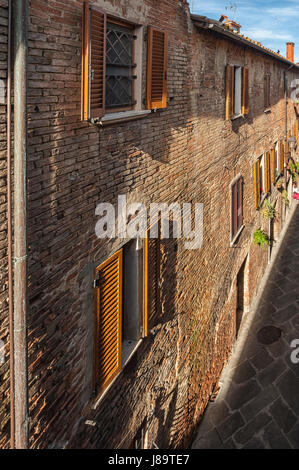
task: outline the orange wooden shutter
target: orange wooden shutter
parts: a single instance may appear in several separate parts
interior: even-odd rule
[[[276,179],[277,169],[277,163],[276,150],[275,148],[271,150],[272,164],[272,183],[274,184]]]
[[[105,89],[106,49],[106,14],[94,7],[90,7],[89,2],[84,2],[83,25],[83,41],[82,64],[82,119],[86,120],[94,118],[101,118],[105,113]]]
[[[299,123],[298,118],[296,122],[296,128],[295,135],[297,142],[298,140],[298,135],[299,127]]]
[[[242,114],[245,115],[249,113],[249,69],[246,67],[244,67],[242,73],[243,71],[242,86]]]
[[[96,273],[97,285],[95,289],[95,321],[96,325],[95,332],[95,385],[98,393],[104,390],[118,373],[121,371],[121,352],[122,330],[122,266],[123,252],[121,250],[114,255],[96,269]]]
[[[279,173],[281,174],[283,172],[284,168],[284,145],[282,139],[279,143]]]
[[[261,199],[260,186],[260,164],[258,160],[254,165],[254,181],[255,201],[255,208],[258,210],[260,206]]]
[[[265,176],[265,193],[267,194],[271,189],[271,171],[270,156],[270,152],[266,152],[264,156],[264,160],[265,164],[264,166]]]
[[[227,65],[226,68],[226,119],[228,120],[232,118],[234,114],[234,66]]]
[[[167,72],[168,50],[168,33],[149,26],[148,31],[148,52],[147,75],[147,109],[156,109],[165,108],[167,105]]]
[[[144,241],[144,336],[147,336],[148,332],[154,325],[154,320],[158,317],[160,310],[160,296],[159,289],[160,267],[160,236],[161,224],[159,220],[158,225],[158,238],[151,238],[150,234],[151,230],[149,229],[146,233]]]

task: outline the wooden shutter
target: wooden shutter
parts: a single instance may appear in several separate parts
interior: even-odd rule
[[[155,322],[155,318],[158,318],[160,311],[160,291],[159,287],[160,273],[160,244],[161,224],[159,220],[158,225],[158,238],[151,238],[151,229],[147,230],[144,242],[144,315],[144,336],[148,336],[148,330],[154,326]]]
[[[276,148],[273,148],[271,152],[272,170],[272,183],[274,184],[276,179],[277,169],[277,163]]]
[[[167,105],[167,72],[168,50],[168,33],[149,26],[148,31],[148,53],[147,76],[147,109],[156,109],[165,108]]]
[[[246,116],[249,112],[249,71],[248,67],[244,67],[242,71],[242,114]]]
[[[122,266],[123,252],[121,250],[114,255],[96,269],[96,280],[97,285],[95,289],[95,387],[98,393],[104,390],[118,373],[121,371],[121,352],[122,330]]]
[[[254,165],[254,181],[255,201],[255,206],[256,210],[258,210],[260,206],[261,199],[260,184],[260,164],[259,159]]]
[[[82,120],[88,120],[94,118],[101,118],[105,113],[105,80],[106,58],[106,14],[94,7],[91,7],[86,0],[83,7],[83,40],[82,63]]]
[[[243,178],[241,177],[238,181],[238,209],[237,213],[238,223],[238,230],[242,227],[243,223]]]
[[[297,118],[296,125],[296,129],[295,133],[296,141],[298,141],[298,136],[299,126],[299,122]]]
[[[232,118],[234,114],[234,66],[227,65],[226,68],[226,119],[228,120]]]
[[[284,145],[282,139],[279,143],[279,172],[280,174],[283,173],[284,169]]]
[[[231,201],[232,205],[232,211],[231,209],[232,217],[231,223],[232,229],[232,239],[234,238],[237,232],[238,220],[238,215],[237,217],[238,209],[238,182],[237,182],[232,185]]]
[[[270,192],[271,188],[271,169],[270,156],[270,152],[266,152],[264,155],[264,160],[265,182],[265,192],[266,194]]]
[[[265,109],[269,108],[270,106],[270,76],[268,73],[264,78],[264,105]]]

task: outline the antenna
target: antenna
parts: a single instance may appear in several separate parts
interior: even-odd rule
[[[237,11],[238,7],[236,3],[230,2],[228,6],[225,7],[226,10],[229,10],[233,12],[234,16],[234,21],[237,22]]]

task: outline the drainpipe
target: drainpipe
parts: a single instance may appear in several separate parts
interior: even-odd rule
[[[11,43],[12,26],[11,22],[12,16],[12,9],[11,0],[8,0],[8,38],[7,55],[8,59],[7,66],[7,144],[7,218],[8,262],[8,286],[9,308],[9,331],[10,353],[10,446],[12,450],[14,447],[15,423],[14,412],[14,338],[13,329],[14,325],[13,318],[13,293],[12,242],[12,220],[11,183],[11,113]]]
[[[27,449],[29,444],[28,413],[28,378],[27,355],[27,247],[26,220],[26,172],[27,150],[27,34],[28,8],[28,0],[14,0],[14,44],[15,48],[14,63],[14,382],[15,392],[14,396],[15,412],[15,448],[20,449]]]
[[[284,139],[285,143],[284,150],[284,160],[286,163],[286,146],[288,138],[288,102],[289,104],[288,97],[288,80],[287,73],[293,68],[295,64],[291,64],[288,69],[284,71],[284,84],[285,104],[285,135]],[[285,168],[284,171],[285,186],[286,188],[287,178],[287,172]],[[284,207],[283,212],[284,216],[283,218],[285,221],[286,215],[286,207]]]

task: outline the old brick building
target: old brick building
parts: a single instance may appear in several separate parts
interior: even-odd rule
[[[285,163],[290,155],[288,137],[298,137],[297,112],[290,95],[292,79],[298,78],[298,66],[217,21],[190,14],[187,0],[97,0],[86,2],[75,0],[30,0],[28,18],[28,107],[27,200],[28,298],[27,317],[28,339],[28,399],[30,448],[127,448],[138,445],[163,448],[183,447],[187,445],[217,383],[222,369],[232,350],[242,316],[248,314],[271,253],[253,244],[253,234],[261,227],[276,244],[287,212],[277,181],[287,189]],[[203,246],[199,249],[186,249],[184,238],[131,241],[124,238],[98,239],[94,229],[100,214],[95,211],[99,203],[117,204],[119,195],[126,195],[128,203],[203,203]],[[5,347],[4,363],[0,367],[0,448],[10,447],[10,394],[7,231],[7,101],[1,104],[0,203],[1,320],[0,337]],[[8,0],[0,0],[0,76],[6,86],[8,47]],[[267,194],[277,211],[276,223],[270,224],[258,210]]]

